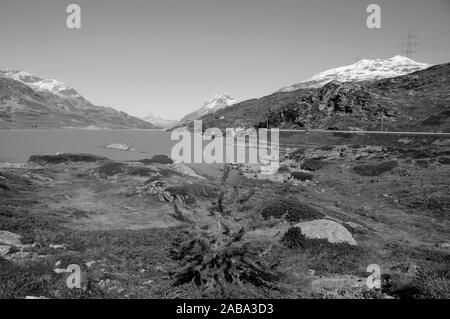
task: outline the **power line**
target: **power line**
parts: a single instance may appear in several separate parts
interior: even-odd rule
[[[403,43],[404,49],[402,52],[403,52],[403,55],[409,58],[412,58],[412,55],[418,52],[414,49],[420,44],[417,41],[417,36],[414,35],[410,32],[409,31],[405,38],[405,43]]]

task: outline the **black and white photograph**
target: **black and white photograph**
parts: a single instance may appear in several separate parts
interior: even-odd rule
[[[299,306],[302,300],[320,299],[316,307],[330,299],[389,300],[448,299],[450,295],[450,0],[115,0],[0,0],[0,300],[37,299],[34,303],[73,299],[134,299],[172,302],[163,313],[196,318],[233,316],[260,318],[282,312],[281,300]]]

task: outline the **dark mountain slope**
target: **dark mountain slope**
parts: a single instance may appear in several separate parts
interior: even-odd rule
[[[54,95],[48,91],[38,91],[23,83],[8,77],[4,77],[0,76],[0,128],[51,128],[74,127],[85,127],[92,126],[108,128],[139,128],[146,129],[155,127],[149,123],[109,107],[96,106],[80,96],[75,98]]]
[[[435,66],[403,76],[371,82],[345,83],[334,81],[319,89],[302,89],[290,92],[280,92],[262,98],[245,101],[220,110],[214,114],[209,114],[201,118],[205,128],[212,127],[226,128],[239,127],[272,127],[302,129],[359,129],[380,130],[382,121],[385,130],[399,130],[440,131],[450,132],[450,63]]]

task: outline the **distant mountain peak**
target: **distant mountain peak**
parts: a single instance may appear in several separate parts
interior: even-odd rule
[[[372,81],[404,75],[430,67],[431,65],[424,63],[417,62],[407,57],[399,55],[386,59],[376,59],[372,60],[368,59],[362,59],[350,65],[335,68],[316,74],[304,81],[287,87],[282,88],[279,92],[287,92],[299,89],[316,88],[321,87],[334,80],[342,82],[351,82]]]
[[[205,102],[202,107],[193,112],[190,113],[181,119],[178,123],[178,125],[182,125],[186,124],[203,116],[207,114],[214,113],[219,110],[237,103],[237,101],[229,95],[221,92],[215,94],[212,98]]]
[[[206,108],[211,110],[215,110],[215,111],[221,108],[235,104],[237,101],[229,95],[222,93],[218,93],[215,95],[205,103],[203,107],[207,107]]]
[[[151,114],[147,116],[142,118],[142,120],[143,120],[150,123],[156,127],[156,128],[160,128],[165,129],[170,128],[176,125],[177,121],[175,120],[170,120],[161,118],[161,117]]]
[[[3,75],[23,83],[39,91],[48,91],[53,94],[65,98],[83,98],[76,90],[65,85],[64,83],[53,78],[51,79],[45,79],[38,76],[32,73],[26,71],[22,71],[13,69],[5,69],[0,71]]]

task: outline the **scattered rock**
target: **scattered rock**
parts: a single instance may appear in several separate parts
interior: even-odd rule
[[[26,264],[30,262],[37,262],[42,260],[42,258],[46,258],[49,256],[45,255],[39,255],[35,253],[31,252],[21,251],[17,251],[19,252],[10,253],[2,257],[7,260],[16,264],[21,265]]]
[[[66,247],[66,245],[64,244],[50,244],[49,247],[53,249],[65,249]]]
[[[145,286],[149,286],[153,284],[155,282],[153,280],[150,280],[143,282],[144,287]]]
[[[8,254],[11,248],[10,246],[4,245],[0,245],[0,256],[4,256],[4,255]]]
[[[442,139],[444,140],[439,139],[437,140],[436,140],[432,143],[431,143],[432,145],[441,146],[450,146],[450,139]]]
[[[62,268],[58,268],[54,269],[54,272],[57,274],[66,273],[70,272],[66,269]]]
[[[159,272],[165,272],[164,267],[159,265],[157,266],[155,266],[154,269]]]
[[[160,180],[153,180],[155,181],[150,181],[136,187],[136,192],[139,194],[145,194],[154,195],[159,201],[164,202],[172,202],[177,198],[172,195],[168,190],[167,192],[167,187],[169,186],[167,182]],[[181,197],[180,199],[178,200],[183,201]]]
[[[299,223],[294,226],[298,227],[306,238],[315,239],[327,239],[331,243],[347,243],[351,245],[357,245],[356,241],[348,230],[343,226],[337,222],[325,219],[319,219],[321,220],[316,220]]]
[[[0,244],[21,248],[22,248],[26,246],[21,243],[21,236],[17,234],[7,231],[0,231]]]
[[[96,264],[98,262],[96,261],[89,261],[91,262],[87,262],[85,265],[89,268],[90,268]]]
[[[407,274],[412,277],[416,277],[419,273],[420,271],[420,267],[416,265],[414,265],[414,264],[410,266],[407,271]]]

